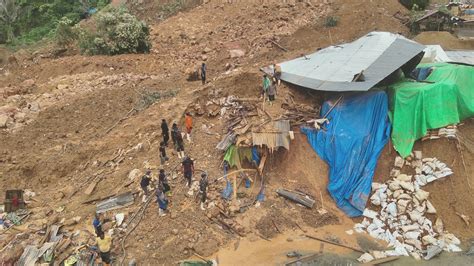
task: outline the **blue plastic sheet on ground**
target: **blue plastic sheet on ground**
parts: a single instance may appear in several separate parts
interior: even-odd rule
[[[229,167],[228,163],[224,161],[224,165],[223,167],[226,184],[225,188],[223,190],[221,195],[222,197],[223,198],[228,200],[231,199],[232,194],[233,192],[233,188],[231,182],[227,179],[227,175]]]
[[[306,134],[309,142],[317,154],[330,166],[328,190],[338,206],[350,217],[360,216],[364,209],[370,193],[372,180],[378,159],[384,146],[388,142],[391,128],[388,116],[388,97],[384,91],[370,91],[356,94],[345,94],[342,100],[328,115],[329,123],[324,126],[326,130],[317,130],[313,128],[303,127],[301,131]],[[326,114],[337,99],[324,102],[321,113]]]
[[[256,147],[254,147],[256,146],[252,147],[252,161],[254,161],[258,167],[259,163],[260,165],[260,158]]]

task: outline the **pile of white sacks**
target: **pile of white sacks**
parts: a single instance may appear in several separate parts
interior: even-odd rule
[[[430,259],[442,251],[457,252],[462,251],[458,246],[461,242],[452,234],[445,231],[441,219],[437,218],[434,224],[427,218],[426,214],[436,215],[436,210],[428,199],[430,193],[421,189],[426,184],[453,174],[452,170],[444,163],[435,158],[422,158],[421,151],[414,151],[414,153],[405,160],[398,156],[395,161],[395,167],[391,172],[392,179],[384,184],[376,183],[371,184],[373,193],[370,200],[377,210],[365,209],[363,214],[364,220],[354,226],[355,231],[360,233],[366,232],[372,237],[388,242],[391,250],[383,251],[374,251],[362,255],[358,260],[365,263],[375,259],[379,259],[390,256],[412,256],[416,259]],[[411,167],[416,171],[414,176],[400,173],[404,166]]]

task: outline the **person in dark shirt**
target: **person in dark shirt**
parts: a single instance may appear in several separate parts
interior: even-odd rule
[[[151,175],[150,177],[151,171],[149,170],[147,170],[145,175],[143,175],[141,180],[140,185],[144,193],[143,201],[145,202],[148,195],[148,186],[150,185],[151,179]]]
[[[184,141],[181,132],[179,132],[176,137],[176,143],[178,155],[178,158],[185,158],[184,147]]]
[[[165,119],[162,119],[161,127],[162,131],[163,141],[166,147],[167,145],[168,147],[169,135],[169,130],[168,125]]]
[[[194,173],[194,164],[193,160],[188,157],[187,157],[183,160],[182,165],[183,168],[182,168],[184,176],[187,182],[187,186],[190,187],[191,187],[192,181],[192,177]]]
[[[159,216],[165,216],[166,214],[167,207],[169,202],[167,197],[165,193],[163,191],[163,187],[159,185],[157,186],[156,193],[157,201],[159,209]]]
[[[162,142],[161,141],[159,150],[160,154],[160,159],[161,165],[164,165],[166,161],[170,160],[169,159],[166,154],[166,149],[165,144],[166,143]]]
[[[95,218],[94,216],[93,224],[95,231],[96,235],[99,236],[102,232],[103,234],[102,226],[102,222],[100,220],[100,215],[99,213],[95,213]]]
[[[201,210],[205,210],[205,208],[204,206],[207,199],[207,192],[208,182],[208,178],[206,173],[202,173],[201,175],[201,179],[199,183],[199,185],[201,196],[201,202],[200,206]]]
[[[178,135],[180,135],[181,134],[178,128],[176,123],[173,123],[171,131],[171,135],[172,141],[174,145],[175,149],[177,149],[177,139]]]
[[[166,176],[165,171],[164,169],[160,169],[159,178],[159,185],[163,187],[163,192],[169,196],[171,195],[171,190]]]
[[[207,72],[207,68],[205,63],[203,62],[201,66],[201,76],[202,84],[203,86],[206,82]]]

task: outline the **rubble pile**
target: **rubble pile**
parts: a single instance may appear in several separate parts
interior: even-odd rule
[[[405,160],[398,156],[395,161],[395,168],[391,171],[392,179],[383,184],[373,182],[372,187],[373,193],[369,200],[376,207],[372,209],[366,208],[363,213],[365,217],[362,222],[355,225],[354,229],[359,233],[366,232],[374,238],[386,241],[393,250],[372,252],[372,254],[365,253],[359,260],[365,262],[390,256],[412,256],[416,259],[424,258],[428,260],[442,251],[455,252],[462,251],[459,247],[460,239],[444,230],[442,220],[438,216],[434,223],[428,217],[436,216],[436,210],[429,200],[429,193],[421,188],[427,184],[453,174],[452,170],[444,163],[435,158],[422,158],[421,151],[414,151],[414,156],[410,156]],[[408,175],[400,172],[405,165],[414,168],[415,175]]]

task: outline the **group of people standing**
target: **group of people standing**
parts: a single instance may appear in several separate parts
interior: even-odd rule
[[[161,127],[163,140],[160,142],[159,153],[160,161],[161,165],[158,176],[158,183],[155,192],[159,212],[159,216],[165,216],[169,203],[169,199],[172,195],[171,188],[168,181],[168,176],[163,167],[168,164],[169,158],[166,150],[169,144],[170,136],[175,150],[179,159],[182,159],[181,165],[187,188],[191,188],[193,176],[195,171],[194,166],[194,162],[190,157],[185,155],[184,148],[184,142],[183,138],[184,134],[189,142],[192,143],[191,135],[193,127],[193,119],[190,113],[186,111],[185,118],[185,125],[186,133],[182,134],[176,123],[173,123],[170,131],[166,120],[162,118]],[[112,243],[112,239],[110,235],[105,233],[102,228],[103,224],[109,222],[109,219],[105,219],[103,215],[96,213],[92,222],[96,235],[96,242],[100,257],[104,265],[111,265],[111,259],[110,254]],[[205,211],[205,204],[207,200],[207,192],[209,183],[207,173],[203,172],[199,184],[199,192],[201,196],[201,201],[200,208]],[[146,201],[150,193],[149,188],[153,180],[151,174],[151,170],[146,170],[145,174],[141,177],[140,186],[143,191],[143,202]],[[200,74],[203,86],[206,82],[207,67],[205,63],[201,63]]]

